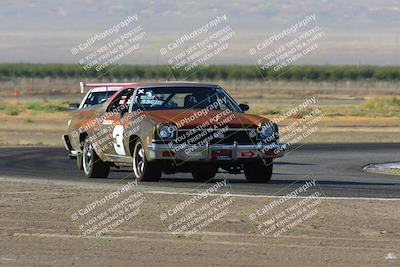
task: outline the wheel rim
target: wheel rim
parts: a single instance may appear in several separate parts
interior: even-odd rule
[[[136,178],[140,178],[142,175],[144,171],[145,165],[145,161],[144,150],[141,143],[139,142],[138,142],[135,147],[134,153],[133,164],[133,168]]]
[[[83,158],[83,163],[84,171],[87,175],[89,173],[90,165],[92,164],[93,152],[93,148],[91,144],[87,142],[86,141],[84,145]]]

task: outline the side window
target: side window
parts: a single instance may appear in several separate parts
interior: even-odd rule
[[[126,111],[128,110],[129,104],[128,102],[132,95],[134,91],[133,89],[127,89],[123,91],[117,96],[117,97],[113,99],[112,103],[108,106],[107,111],[108,112],[115,110],[115,111],[123,109]]]

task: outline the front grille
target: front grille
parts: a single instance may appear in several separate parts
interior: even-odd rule
[[[175,142],[180,144],[184,143],[189,144],[205,145],[206,143],[213,144],[233,144],[235,141],[239,144],[256,144],[256,136],[252,137],[251,130],[243,129],[218,129],[196,130],[185,130],[179,129],[177,135],[177,139]]]

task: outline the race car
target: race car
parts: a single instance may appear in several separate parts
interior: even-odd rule
[[[82,103],[70,103],[68,107],[70,111],[78,110],[100,104],[104,102],[115,93],[122,88],[127,84],[123,83],[101,84],[102,83],[94,84],[87,84],[81,81],[80,86],[80,90],[82,94],[88,89],[88,91],[81,102]],[[78,168],[82,169],[82,155],[74,150],[69,150],[69,155],[70,159],[77,159],[77,164]],[[66,142],[70,142],[62,136],[62,140],[65,147],[67,148],[70,145]],[[70,122],[69,120],[68,126]]]
[[[127,166],[131,168],[136,179],[144,181],[158,181],[163,173],[170,174],[178,172],[190,172],[195,180],[204,181],[212,179],[220,169],[232,174],[244,173],[248,182],[265,183],[271,180],[273,169],[273,159],[283,156],[286,145],[279,143],[279,133],[277,124],[263,117],[244,113],[250,108],[245,104],[238,104],[220,86],[213,84],[178,82],[167,82],[163,83],[134,83],[121,85],[122,88],[103,103],[76,111],[70,121],[67,134],[62,137],[69,152],[76,151],[78,167],[82,169],[88,178],[107,178],[111,167]],[[86,86],[97,87],[113,86],[113,84],[92,84]]]
[[[86,84],[82,82],[80,84],[81,93],[84,93],[85,89],[90,89],[86,94],[81,103],[69,103],[69,110],[75,110],[84,108],[89,107],[100,104],[104,102],[115,93],[122,88],[125,84],[121,83],[107,84]]]

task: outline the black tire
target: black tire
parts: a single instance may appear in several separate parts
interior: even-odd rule
[[[132,159],[133,163],[133,173],[135,178],[140,181],[158,181],[161,177],[162,172],[161,168],[157,165],[157,163],[152,162],[148,162],[145,155],[144,148],[142,142],[138,139],[135,144],[133,151]]]
[[[251,162],[244,164],[244,171],[247,181],[251,183],[266,183],[270,182],[272,176],[273,170],[273,161],[271,160],[265,160],[265,162],[261,160],[255,162]]]
[[[204,182],[210,180],[215,177],[216,173],[216,170],[208,170],[206,171],[200,171],[192,172],[192,177],[193,177],[195,181]]]
[[[77,167],[79,170],[83,170],[83,156],[81,153],[77,155],[76,159],[76,163]]]
[[[109,174],[110,169],[110,165],[109,165],[105,162],[102,161],[98,156],[93,148],[93,147],[89,140],[89,137],[86,137],[84,143],[82,159],[84,172],[87,178],[107,178]]]

